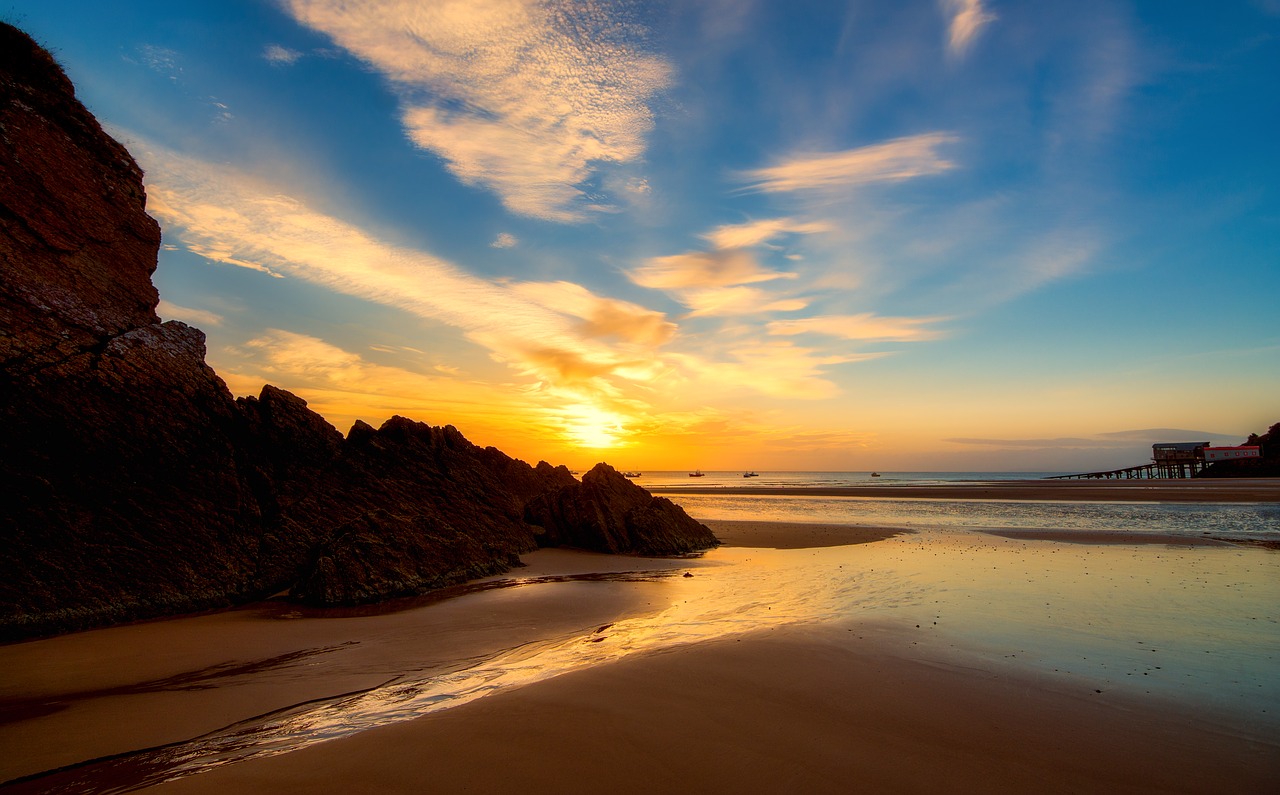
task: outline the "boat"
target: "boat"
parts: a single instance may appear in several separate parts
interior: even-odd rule
[[[622,473],[624,477],[631,478],[640,477],[642,473],[631,471],[627,471]]]
[[[695,470],[695,472],[689,473],[689,477],[703,477],[706,475],[699,470]]]
[[[745,478],[758,477],[758,473],[753,471],[743,472],[743,477]]]
[[[871,472],[869,477],[881,477],[881,475],[877,472]]]

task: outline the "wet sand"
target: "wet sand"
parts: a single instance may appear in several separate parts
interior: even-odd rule
[[[726,546],[786,549],[817,548],[875,542],[886,539],[907,531],[901,528],[885,528],[822,523],[800,523],[729,520],[705,520],[704,522]]]
[[[871,485],[852,487],[735,487],[649,486],[648,490],[656,494],[842,497],[966,500],[1093,501],[1209,502],[1280,502],[1280,479],[1207,479],[1046,480],[1036,480],[915,485]]]
[[[1209,675],[1184,661],[1205,655],[1195,647],[1176,657],[1180,616],[1155,620],[1131,589],[1137,573],[1157,582],[1157,608],[1195,579],[1207,590],[1188,592],[1168,609],[1188,614],[1207,592],[1232,593],[1246,580],[1271,586],[1270,596],[1230,608],[1247,638],[1275,599],[1275,552],[1229,547],[1174,549],[1157,544],[1089,546],[957,532],[898,534],[890,529],[753,522],[711,522],[727,545],[700,560],[649,560],[544,549],[507,580],[650,571],[634,580],[573,580],[485,591],[423,606],[395,605],[382,614],[339,617],[274,605],[89,632],[0,648],[0,781],[112,753],[190,738],[290,704],[377,685],[394,677],[439,675],[494,658],[539,660],[540,642],[600,653],[548,679],[535,675],[459,706],[271,757],[258,757],[152,787],[164,793],[225,793],[491,791],[564,792],[804,791],[991,792],[1265,792],[1280,784],[1280,747],[1272,715],[1239,721],[1232,711],[1169,698],[1180,682]],[[1073,599],[1079,625],[1100,612],[1112,623],[1129,610],[1142,617],[1136,651],[1108,658],[1110,668],[1067,671],[1022,662],[1035,655],[1040,611],[1054,610],[1054,622],[1070,622]],[[1009,600],[977,605],[977,598],[1003,580],[1022,583]],[[48,779],[9,787],[12,792],[49,792]],[[1133,687],[1162,675],[1173,689]],[[1275,653],[1274,629],[1258,652]],[[1009,637],[974,632],[985,624]]]
[[[880,651],[888,639],[868,634],[778,630],[628,659],[495,696],[449,711],[272,759],[257,760],[158,787],[164,793],[334,793],[347,791],[408,792],[645,793],[722,792],[1177,793],[1268,792],[1278,780],[1277,745],[1238,736],[1198,721],[1197,715],[1098,695],[1057,692],[1047,683],[909,659]]]

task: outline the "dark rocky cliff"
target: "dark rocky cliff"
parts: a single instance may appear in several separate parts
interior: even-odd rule
[[[0,641],[142,618],[231,605],[287,590],[295,598],[319,604],[348,604],[412,593],[504,570],[537,545],[563,544],[616,552],[675,554],[716,545],[715,536],[668,501],[653,497],[603,464],[578,483],[564,467],[532,466],[469,442],[457,431],[394,417],[378,429],[358,422],[345,437],[289,392],[265,385],[259,397],[236,399],[206,362],[204,333],[179,322],[159,323],[152,280],[160,239],[158,226],[146,213],[141,171],[127,151],[103,132],[52,58],[15,27],[0,26],[0,492]]]

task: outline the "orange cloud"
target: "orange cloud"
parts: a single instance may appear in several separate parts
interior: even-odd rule
[[[627,275],[636,284],[650,288],[666,290],[696,287],[718,287],[749,284],[774,280],[795,278],[795,274],[769,270],[761,267],[749,252],[739,249],[729,251],[697,252],[653,258],[644,265],[631,271]]]
[[[943,11],[949,18],[948,31],[948,51],[953,55],[962,55],[972,44],[983,27],[996,19],[995,15],[987,11],[983,5],[983,0],[942,0],[941,4]]]
[[[579,285],[563,281],[551,283],[525,283],[513,286],[515,291],[545,306],[581,319],[583,323],[578,327],[585,336],[596,338],[612,338],[649,347],[658,347],[671,340],[676,330],[675,324],[667,321],[664,314],[629,302],[597,296]]]
[[[721,250],[753,247],[770,241],[784,234],[814,234],[832,231],[832,225],[825,222],[806,222],[788,218],[776,218],[754,221],[742,224],[723,225],[703,235],[714,247]]]
[[[847,316],[819,316],[775,321],[768,324],[768,334],[784,336],[807,334],[817,334],[851,340],[916,341],[937,339],[944,335],[939,330],[926,328],[930,324],[940,322],[943,318],[932,317],[918,318],[876,316],[868,313]]]

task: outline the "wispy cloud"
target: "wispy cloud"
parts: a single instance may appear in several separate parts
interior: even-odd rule
[[[523,0],[423,3],[412,0],[386,0],[376,3],[351,3],[340,0],[287,0],[286,7],[299,22],[328,35],[340,46],[383,73],[402,93],[402,121],[412,142],[441,156],[449,170],[463,182],[495,190],[509,211],[560,222],[579,221],[600,204],[581,188],[603,164],[635,162],[642,156],[653,122],[648,102],[671,83],[671,65],[645,49],[640,25],[623,17],[626,8],[610,4],[577,4]]]
[[[795,274],[770,270],[762,267],[750,253],[742,250],[711,252],[693,252],[654,258],[627,274],[632,281],[642,286],[665,290],[695,287],[717,287],[748,284],[783,279],[795,278]]]
[[[1129,449],[1162,442],[1205,441],[1216,444],[1225,443],[1235,443],[1240,437],[1227,434],[1169,428],[1156,428],[1100,433],[1085,437],[1034,438],[1021,439],[979,438],[953,438],[943,440],[957,444],[1013,448],[1061,449]]]
[[[390,306],[461,329],[470,338],[519,371],[554,382],[569,373],[577,384],[583,371],[622,379],[636,354],[599,341],[605,335],[624,337],[627,345],[659,345],[671,336],[668,325],[660,314],[627,303],[599,298],[578,285],[561,285],[553,290],[535,285],[505,284],[478,278],[433,255],[384,243],[349,223],[318,212],[250,176],[144,145],[136,150],[147,171],[150,210],[176,232],[186,248],[210,259],[283,277],[300,278],[333,291]]]
[[[223,316],[211,311],[191,308],[178,305],[161,298],[156,309],[157,314],[163,319],[170,320],[178,320],[199,327],[221,326],[224,321]]]
[[[806,299],[778,295],[749,285],[783,279],[795,279],[795,273],[775,271],[762,267],[748,250],[738,248],[724,251],[696,252],[654,258],[626,274],[635,284],[667,292],[691,310],[690,316],[725,316],[801,310],[809,304]]]
[[[943,12],[948,21],[948,36],[947,49],[952,56],[961,56],[971,47],[984,26],[995,20],[996,16],[985,8],[982,0],[941,0],[940,4]]]
[[[701,236],[707,240],[716,248],[722,250],[738,248],[748,248],[767,243],[785,234],[817,234],[831,231],[833,227],[830,223],[818,221],[806,221],[784,217],[780,218],[765,219],[739,224],[722,225]]]
[[[686,358],[681,362],[686,370],[696,373],[699,381],[720,390],[735,389],[755,391],[777,398],[810,400],[829,399],[841,393],[839,387],[829,379],[829,367],[836,365],[878,358],[881,354],[834,354],[818,349],[798,346],[788,341],[774,340],[746,340],[729,348],[726,357],[714,361],[695,357]]]
[[[494,241],[490,245],[494,248],[504,249],[514,247],[518,244],[518,240],[514,235],[504,232],[498,234]]]
[[[264,49],[263,58],[273,65],[284,66],[292,65],[303,57],[304,53],[276,44],[271,44]]]
[[[179,55],[175,50],[157,45],[146,44],[138,47],[136,51],[139,58],[146,67],[176,83],[181,78],[183,70],[179,62]]]
[[[542,305],[555,307],[560,311],[583,320],[578,328],[584,335],[594,338],[613,338],[646,346],[657,347],[669,341],[675,335],[676,325],[668,321],[663,313],[651,310],[629,302],[597,296],[580,285],[562,281],[553,283],[526,283],[513,286],[517,293],[533,299]]]
[[[943,336],[943,332],[927,327],[944,319],[935,317],[914,318],[906,317],[883,317],[868,313],[840,316],[819,316],[775,321],[768,324],[768,333],[775,335],[787,336],[805,334],[816,334],[851,340],[880,341],[920,341],[937,339]]]
[[[869,183],[898,181],[942,173],[955,167],[954,163],[944,158],[939,151],[943,146],[957,140],[953,134],[932,132],[839,152],[802,154],[795,155],[772,166],[748,171],[743,174],[743,180],[750,189],[766,192],[829,191]]]

